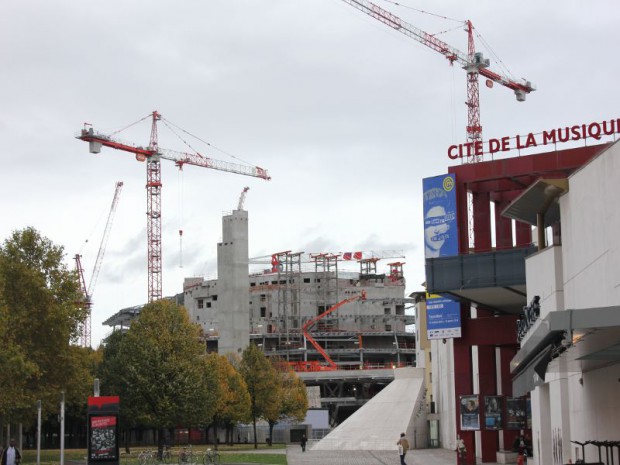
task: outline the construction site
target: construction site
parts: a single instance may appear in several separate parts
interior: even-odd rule
[[[587,443],[600,446],[611,442],[589,436],[600,417],[615,435],[618,429],[594,391],[581,391],[585,381],[607,396],[618,378],[603,369],[618,362],[617,292],[592,274],[589,288],[600,288],[599,308],[580,298],[578,279],[563,282],[562,272],[571,269],[576,277],[605,255],[570,237],[582,225],[572,220],[574,211],[588,211],[598,200],[583,201],[590,190],[569,197],[569,179],[578,193],[580,178],[605,180],[608,192],[615,190],[611,174],[620,122],[617,118],[572,125],[559,123],[541,132],[483,139],[480,111],[479,76],[490,90],[496,84],[513,92],[519,103],[536,89],[532,82],[490,67],[490,60],[475,48],[475,31],[469,19],[458,26],[467,33],[467,52],[461,51],[367,0],[342,0],[355,9],[433,50],[465,71],[467,90],[466,142],[449,145],[446,156],[455,164],[444,174],[423,179],[426,292],[417,292],[417,300],[406,296],[403,255],[382,252],[284,251],[251,259],[249,252],[249,216],[243,205],[247,188],[242,192],[237,209],[222,216],[222,239],[217,245],[217,278],[185,277],[182,292],[170,298],[185,306],[192,321],[201,327],[207,352],[239,355],[251,343],[268,355],[290,364],[307,386],[313,408],[327,412],[329,434],[314,447],[318,450],[391,450],[396,432],[404,432],[415,448],[427,446],[458,450],[460,463],[493,462],[509,463],[524,459],[525,446],[509,447],[535,435],[539,446],[533,462],[546,463],[553,454],[556,463],[564,456],[583,460]],[[153,112],[149,147],[121,143],[86,126],[78,138],[89,143],[94,154],[104,146],[128,152],[147,163],[148,302],[161,299],[161,159],[173,160],[179,168],[187,164],[270,180],[266,169],[221,163],[198,154],[174,153],[160,149],[157,140],[158,112]],[[103,323],[123,330],[140,311],[140,306],[122,310]],[[610,328],[604,343],[576,345],[601,328]],[[567,243],[590,253],[590,263],[572,256],[568,247],[562,250],[562,233]],[[599,274],[617,275],[616,268],[600,265]],[[428,299],[421,308],[419,321],[414,316],[414,304]],[[540,317],[556,325],[547,326],[534,324]],[[293,430],[278,440],[293,442]],[[495,160],[511,150],[519,156]],[[595,220],[603,219],[597,210],[589,212]],[[570,442],[583,446],[581,451],[571,449]],[[564,232],[560,228],[560,212],[565,218]],[[86,303],[90,299],[82,276]],[[609,239],[609,251],[617,246]],[[582,322],[571,318],[584,314]],[[612,137],[601,144],[602,135]],[[585,419],[593,428],[581,426]]]
[[[340,423],[392,380],[394,367],[415,367],[415,336],[412,325],[416,322],[411,311],[413,300],[405,297],[404,262],[389,262],[387,272],[379,273],[381,258],[377,255],[364,258],[364,252],[314,254],[283,252],[255,259],[248,258],[248,212],[239,208],[223,218],[222,242],[218,243],[218,279],[185,278],[183,293],[174,298],[187,309],[191,319],[202,328],[208,352],[239,353],[251,342],[262,348],[266,355],[287,360],[309,386],[317,386],[320,390],[320,407],[329,408],[331,425]],[[122,310],[103,323],[119,329],[128,326],[141,307]],[[269,267],[257,272],[249,272],[251,261],[256,267],[268,262]],[[348,271],[352,266],[358,266],[358,271]]]

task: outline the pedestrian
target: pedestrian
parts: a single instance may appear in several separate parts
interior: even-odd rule
[[[300,442],[302,450],[302,452],[305,452],[306,448],[307,439],[305,434],[302,434],[301,440]]]
[[[407,465],[405,461],[405,457],[407,452],[409,448],[409,444],[408,441],[405,436],[405,432],[401,433],[400,438],[397,442],[398,448],[399,449],[400,463],[402,465]]]
[[[15,445],[15,439],[11,437],[8,447],[3,451],[1,461],[1,465],[20,465],[21,459],[21,454],[19,450]]]
[[[465,444],[463,440],[460,436],[457,436],[457,444],[456,448],[457,456],[457,461],[458,465],[465,465],[466,463],[466,448]]]

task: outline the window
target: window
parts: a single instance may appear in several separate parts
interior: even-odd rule
[[[265,316],[266,318],[266,307],[260,307],[260,316],[264,318]]]
[[[217,301],[217,295],[213,295],[212,298],[213,301]]]
[[[384,314],[386,315],[390,315],[391,313],[391,309],[389,308],[384,308]]]
[[[303,282],[306,283],[310,283],[310,278],[304,278]]]
[[[197,302],[197,307],[198,309],[202,309],[204,307],[204,303],[203,299],[198,299]]]
[[[392,326],[387,324],[385,326],[385,331],[392,331]]]
[[[206,308],[210,308],[212,307],[212,303],[211,302],[207,302],[206,304]]]

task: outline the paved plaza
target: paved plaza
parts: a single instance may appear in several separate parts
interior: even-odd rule
[[[319,451],[307,450],[302,453],[300,445],[291,445],[286,449],[288,465],[400,465],[400,461],[397,450],[391,451]],[[443,449],[420,449],[409,451],[406,456],[406,461],[407,465],[456,465],[455,451]],[[488,463],[485,465],[498,465],[496,464]]]

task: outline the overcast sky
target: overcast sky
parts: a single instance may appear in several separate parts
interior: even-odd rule
[[[99,155],[89,154],[87,144],[73,137],[87,121],[99,131],[111,133],[157,110],[168,120],[223,151],[191,141],[194,147],[209,157],[233,162],[237,159],[269,169],[272,182],[190,166],[180,175],[172,162],[162,161],[163,294],[181,293],[184,276],[216,276],[216,244],[221,238],[221,213],[235,209],[243,186],[251,187],[245,205],[250,217],[250,256],[261,256],[285,250],[312,252],[403,250],[408,292],[419,290],[424,279],[421,178],[443,174],[453,162],[445,155],[450,144],[465,142],[466,84],[464,71],[412,39],[393,30],[339,0],[117,0],[95,1],[3,0],[0,6],[0,73],[1,241],[14,230],[32,226],[65,249],[67,265],[74,267],[73,256],[80,253],[89,280],[117,180],[125,182],[93,300],[92,335],[94,346],[110,329],[100,323],[122,308],[144,303],[147,297],[145,167],[130,154],[104,148]],[[520,104],[508,88],[480,86],[483,138],[495,138],[620,117],[618,83],[619,1],[530,0],[509,3],[493,0],[398,1],[401,6],[378,0],[379,5],[429,33],[452,30],[437,37],[466,52],[466,35],[457,22],[469,19],[502,64],[478,41],[476,47],[492,60],[491,68],[533,81],[539,89]],[[148,120],[118,135],[123,139],[147,146],[150,130]],[[160,125],[160,147],[188,150],[164,125]],[[182,261],[179,240],[178,229],[184,230]],[[415,10],[425,10],[450,19],[423,14]],[[390,259],[381,261],[378,270],[385,270]]]

